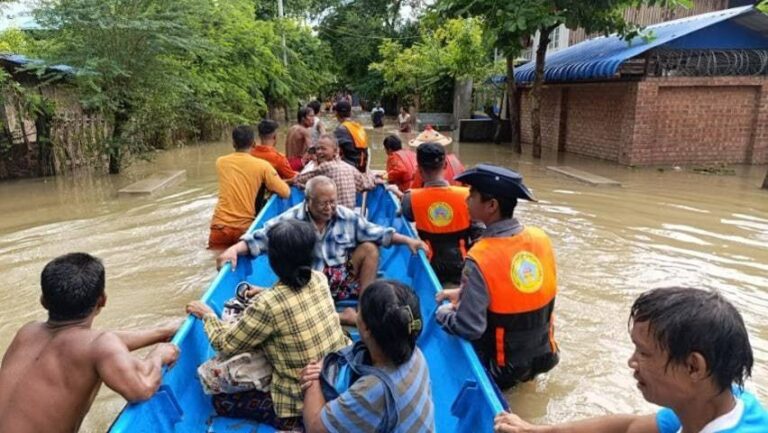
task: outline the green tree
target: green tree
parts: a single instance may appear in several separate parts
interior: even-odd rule
[[[642,31],[640,27],[624,20],[624,10],[630,7],[638,7],[643,5],[667,7],[690,6],[690,0],[596,0],[587,2],[579,0],[522,0],[506,2],[497,2],[493,0],[437,0],[436,9],[444,15],[478,16],[482,17],[492,35],[496,47],[505,54],[507,65],[507,86],[509,98],[509,107],[516,112],[509,114],[515,151],[520,152],[518,121],[519,116],[514,77],[514,60],[522,48],[529,45],[531,39],[538,31],[539,37],[539,46],[536,53],[536,72],[532,92],[532,105],[533,153],[534,157],[541,157],[541,133],[540,112],[544,65],[550,35],[559,25],[564,24],[569,28],[584,28],[587,33],[617,33],[628,39],[635,37]]]
[[[424,98],[439,93],[440,86],[447,81],[451,81],[454,92],[454,101],[458,100],[457,90],[463,88],[471,88],[472,81],[483,76],[490,68],[489,51],[484,42],[482,24],[476,19],[450,19],[434,30],[427,26],[422,26],[419,40],[410,47],[406,48],[396,41],[386,40],[380,45],[379,50],[382,61],[370,64],[370,69],[381,73],[385,83],[384,91],[394,95],[411,95],[418,114]],[[454,116],[461,117],[458,108],[454,107]]]
[[[406,6],[418,8],[421,2],[414,0],[383,1],[379,0],[352,0],[342,2],[326,11],[317,29],[319,37],[327,42],[334,54],[335,66],[332,70],[336,77],[336,85],[338,89],[348,89],[367,99],[377,98],[382,94],[385,84],[382,75],[376,71],[369,71],[368,65],[381,60],[379,46],[386,38],[398,42],[404,47],[409,47],[418,37],[416,23],[405,21],[401,15],[402,8]]]
[[[205,41],[196,34],[200,28],[196,13],[209,15],[212,6],[204,0],[182,0],[171,2],[159,0],[44,0],[35,15],[44,28],[55,29],[47,33],[43,53],[50,62],[69,64],[79,69],[78,78],[86,105],[103,113],[113,121],[113,135],[107,149],[110,173],[119,173],[125,151],[141,153],[154,131],[148,129],[144,122],[154,119],[159,124],[154,127],[171,129],[180,121],[181,113],[176,110],[189,94],[189,64],[205,50]]]
[[[153,147],[162,147],[181,134],[203,138],[217,137],[222,127],[236,123],[254,123],[272,107],[279,105],[290,107],[316,93],[332,79],[327,67],[331,61],[330,49],[305,26],[292,19],[257,21],[256,4],[251,0],[178,0],[171,2],[163,0],[44,0],[36,16],[44,28],[53,29],[41,33],[40,52],[48,64],[62,63],[74,66],[78,71],[76,79],[84,105],[89,109],[103,113],[113,126],[112,138],[104,150],[109,156],[111,173],[119,172],[126,155],[141,155]],[[282,33],[286,35],[289,61],[287,67],[283,62]]]

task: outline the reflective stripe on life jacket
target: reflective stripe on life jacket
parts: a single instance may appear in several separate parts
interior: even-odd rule
[[[490,355],[499,367],[529,365],[534,358],[557,352],[552,319],[557,287],[555,261],[549,237],[539,228],[529,227],[513,237],[481,238],[469,251],[468,256],[476,263],[488,290],[489,300],[486,330],[480,342],[483,351]]]

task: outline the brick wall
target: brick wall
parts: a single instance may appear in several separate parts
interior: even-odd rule
[[[639,165],[702,164],[714,163],[747,163],[758,164],[766,162],[766,147],[768,143],[768,92],[768,79],[759,77],[675,77],[671,78],[650,78],[639,84],[631,152],[628,163]]]
[[[551,85],[545,87],[542,109],[542,146],[631,165],[660,165],[726,163],[743,163],[760,164],[768,162],[768,77],[671,77],[667,78],[649,78],[640,82],[591,83]],[[522,96],[521,130],[523,143],[531,144],[530,112],[530,90],[526,89]]]
[[[542,115],[542,147],[546,149],[557,149],[602,159],[617,160],[624,143],[624,134],[631,129],[631,117],[634,95],[634,83],[591,83],[575,85],[555,85],[545,86],[543,90]],[[524,144],[530,145],[532,138],[530,118],[530,90],[526,89],[521,100],[521,137]],[[561,120],[566,120],[567,126],[561,131]],[[568,111],[564,114],[563,107]]]
[[[626,129],[626,123],[632,120],[627,118],[633,104],[633,93],[630,89],[635,83],[601,83],[572,86],[568,89],[568,110],[564,149],[569,152],[580,154],[597,158],[618,161],[620,152],[624,145],[624,133]]]
[[[561,88],[554,86],[545,86],[542,90],[541,119],[542,149],[557,149],[558,143],[558,136],[560,125],[560,118]],[[525,91],[521,97],[521,139],[523,143],[528,144],[532,143],[531,110],[531,100],[530,91]]]

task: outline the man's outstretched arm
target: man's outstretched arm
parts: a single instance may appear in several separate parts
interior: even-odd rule
[[[654,415],[610,415],[550,426],[542,425],[534,425],[524,421],[516,415],[508,413],[501,413],[495,418],[494,433],[501,433],[659,433]]]
[[[113,331],[113,333],[120,338],[127,347],[129,351],[133,351],[139,349],[155,344],[170,341],[177,331],[184,319],[180,319],[153,328],[137,330],[129,330]]]
[[[160,385],[162,376],[162,366],[174,364],[179,354],[178,346],[168,343],[159,344],[142,359],[130,353],[126,344],[117,335],[108,332],[99,337],[95,343],[94,353],[96,369],[100,377],[107,386],[118,393],[130,402],[141,401],[148,399],[156,392]]]

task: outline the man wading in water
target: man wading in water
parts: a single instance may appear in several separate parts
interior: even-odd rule
[[[179,350],[175,345],[167,343],[159,344],[142,359],[131,354],[130,351],[168,340],[175,334],[179,323],[144,331],[110,332],[91,329],[93,321],[106,303],[104,267],[98,259],[83,253],[72,253],[60,257],[47,264],[42,273],[42,304],[49,312],[48,322],[30,322],[20,329],[4,355],[0,369],[0,433],[70,433],[77,432],[97,393],[102,382],[129,401],[137,401],[149,399],[160,385],[163,366],[173,364],[179,355]]]

